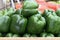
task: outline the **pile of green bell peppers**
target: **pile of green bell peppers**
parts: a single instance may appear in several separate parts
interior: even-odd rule
[[[38,6],[39,6],[36,2],[35,0],[25,0],[23,3],[23,7],[20,9],[16,10],[12,8],[5,9],[0,11],[0,37],[60,37],[60,9],[56,10],[55,12],[52,10],[48,10],[46,9],[42,14],[39,10],[38,12]],[[30,1],[31,1],[31,2],[30,3]],[[44,30],[45,30],[45,31],[44,32]]]

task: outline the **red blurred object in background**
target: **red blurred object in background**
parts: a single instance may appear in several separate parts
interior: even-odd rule
[[[58,5],[52,2],[46,2],[46,0],[36,0],[36,1],[39,5],[38,10],[44,12],[45,9],[53,9],[51,10],[56,11],[59,7],[60,9],[60,4]],[[22,4],[20,3],[21,4],[17,3],[15,5],[16,9],[18,9],[22,7]]]
[[[16,9],[18,9],[22,8],[22,4],[20,3],[16,3],[15,6]]]
[[[60,8],[60,4],[58,4],[58,10]]]
[[[47,2],[47,7],[48,7],[56,11],[58,7],[58,5],[52,2]]]
[[[36,0],[39,5],[40,5],[38,9],[39,10],[43,12],[45,9],[50,9],[54,11],[56,11],[58,8],[57,4],[56,4],[52,2],[47,2],[44,0]]]
[[[48,7],[43,5],[39,5],[39,6],[38,10],[42,12],[44,12],[45,9],[48,9]]]
[[[47,5],[45,1],[46,0],[36,0],[39,5],[38,10],[42,12],[44,12],[45,9],[48,9]]]
[[[37,0],[35,1],[39,4],[45,4],[46,3],[45,0]]]
[[[38,2],[44,1],[46,0],[35,0]]]

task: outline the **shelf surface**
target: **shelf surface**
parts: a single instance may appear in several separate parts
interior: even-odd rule
[[[0,40],[60,40],[60,37],[0,37]]]

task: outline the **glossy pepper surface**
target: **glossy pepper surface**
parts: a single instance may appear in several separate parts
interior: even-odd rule
[[[30,1],[32,2],[28,1],[24,1],[23,5],[23,9],[34,9],[38,8],[39,5],[38,5],[36,1]]]
[[[22,17],[19,15],[16,14],[12,16],[12,20],[10,29],[12,33],[21,33],[21,34],[25,32],[27,21],[27,19],[23,17]]]
[[[19,35],[17,34],[8,33],[6,36],[7,37],[19,37]]]
[[[39,14],[38,14],[31,16],[29,19],[29,20],[27,28],[28,33],[34,34],[38,34],[42,31],[44,27],[46,22],[45,21],[44,17],[43,17]]]
[[[10,17],[8,16],[1,16],[0,19],[0,32],[8,32],[9,30],[10,21]]]
[[[45,10],[44,15],[44,16],[46,20],[46,31],[51,33],[55,34],[59,33],[60,29],[60,17],[56,15],[56,13],[50,10]]]
[[[54,37],[54,35],[50,33],[41,33],[40,36],[43,37]]]

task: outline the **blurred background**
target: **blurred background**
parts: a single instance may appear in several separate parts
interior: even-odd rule
[[[17,6],[19,2],[20,5],[22,1],[25,1],[23,0],[0,0],[0,10],[6,8],[7,8],[11,6],[11,7],[16,8],[16,4]],[[59,1],[57,0],[44,0],[47,1]]]

